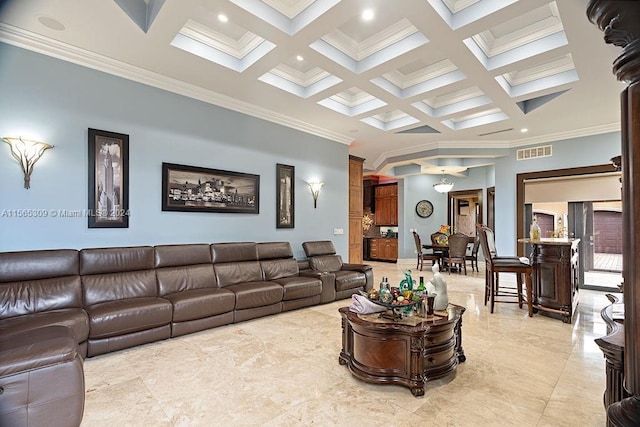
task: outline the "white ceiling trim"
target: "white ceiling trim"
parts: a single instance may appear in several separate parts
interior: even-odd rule
[[[447,7],[450,11],[450,12],[455,14],[456,13],[463,9],[472,5],[475,3],[479,2],[481,0],[442,0],[442,1]]]
[[[278,124],[343,144],[350,145],[354,138],[326,130],[317,126],[276,113],[271,110],[258,107],[231,97],[207,90],[195,85],[185,83],[175,79],[98,54],[64,43],[0,22],[0,40],[5,43],[110,74],[182,95]]]
[[[502,74],[504,78],[512,87],[539,79],[544,78],[567,71],[575,70],[575,66],[572,60],[571,54],[567,54],[567,55],[552,61],[523,70],[518,70]]]
[[[448,59],[446,59],[427,66],[421,69],[406,75],[398,70],[394,70],[381,76],[386,79],[396,86],[401,89],[405,89],[446,74],[457,71],[459,69]]]
[[[477,86],[467,88],[431,97],[424,100],[423,102],[431,107],[431,108],[436,109],[461,102],[485,95]]]
[[[315,67],[307,72],[303,72],[285,64],[281,64],[270,71],[270,73],[303,87],[307,87],[331,75],[330,73],[318,67]]]
[[[550,134],[510,141],[454,141],[432,142],[425,144],[402,149],[392,150],[383,152],[372,164],[374,170],[376,170],[390,158],[400,156],[411,155],[430,150],[439,149],[488,149],[492,148],[507,149],[544,143],[559,141],[569,139],[596,135],[613,132],[618,132],[622,129],[620,123],[612,123],[610,124]],[[465,154],[464,157],[474,157]]]
[[[262,43],[265,39],[251,32],[246,30],[245,34],[238,40],[232,38],[214,31],[208,27],[193,20],[189,19],[182,28],[179,33],[198,42],[237,58],[241,59]]]
[[[322,37],[321,39],[343,53],[349,56],[357,62],[396,43],[418,32],[417,28],[405,18],[374,35],[360,42],[354,40],[340,30],[336,30]]]
[[[471,37],[489,58],[516,48],[521,47],[553,34],[563,31],[563,26],[558,18],[549,17],[542,21],[534,23],[514,32],[495,39],[490,29]]]
[[[315,0],[298,0],[294,2],[289,2],[281,0],[261,0],[290,19],[294,18],[300,13],[315,2]]]

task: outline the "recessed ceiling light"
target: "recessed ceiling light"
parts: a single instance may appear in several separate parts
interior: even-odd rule
[[[371,9],[367,9],[363,11],[361,16],[363,20],[368,21],[372,20],[374,17],[374,11]]]
[[[43,15],[39,15],[38,17],[37,15],[37,20],[44,26],[52,30],[58,31],[62,31],[66,29],[65,25],[56,19],[49,16]]]
[[[296,58],[297,61],[302,61],[304,60],[303,56],[299,55],[297,55]]]
[[[521,133],[525,133],[529,131],[528,130],[527,128],[523,128],[519,131],[521,131]]]
[[[222,13],[218,15],[218,20],[221,22],[228,22],[228,17]]]

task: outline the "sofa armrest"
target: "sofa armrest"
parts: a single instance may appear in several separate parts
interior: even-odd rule
[[[367,292],[373,288],[373,269],[371,265],[365,264],[354,264],[346,263],[342,265],[342,270],[346,270],[357,271],[361,272],[365,274],[366,280],[365,291]]]
[[[336,300],[335,277],[335,273],[326,272],[322,272],[314,270],[301,270],[299,274],[301,276],[319,278],[322,282],[321,303],[326,303],[331,302]]]
[[[363,272],[363,273],[369,270],[372,270],[372,266],[367,264],[361,264],[343,263],[342,270],[353,270]]]

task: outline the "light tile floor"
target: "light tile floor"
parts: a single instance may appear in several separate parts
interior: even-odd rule
[[[602,398],[605,382],[604,358],[593,340],[606,334],[599,312],[608,302],[602,292],[581,291],[579,310],[571,324],[540,315],[530,318],[514,304],[497,304],[494,315],[482,304],[484,275],[483,270],[466,275],[445,274],[450,301],[468,307],[463,319],[463,345],[468,361],[458,366],[456,378],[435,381],[427,386],[424,398],[415,398],[406,387],[368,384],[354,378],[337,360],[341,345],[341,321],[337,309],[349,304],[350,299],[231,325],[88,359],[85,363],[86,405],[82,426],[367,426],[604,426],[605,420]],[[383,275],[398,283],[403,277],[401,269],[416,267],[373,262],[376,286]],[[421,274],[429,281],[431,271],[414,272],[414,279]],[[509,280],[506,274],[501,281]]]

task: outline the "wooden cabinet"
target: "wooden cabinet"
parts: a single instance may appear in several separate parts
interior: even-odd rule
[[[549,312],[555,312],[562,315],[565,322],[570,323],[578,303],[579,267],[578,263],[579,255],[578,249],[579,239],[559,242],[560,239],[549,239],[549,242],[542,241],[533,245],[533,262],[534,304],[547,308]]]
[[[377,226],[397,226],[398,222],[397,206],[398,206],[397,184],[392,184],[388,185],[382,185],[375,187],[375,221]]]
[[[370,241],[369,255],[372,260],[397,261],[398,251],[397,239],[391,238],[371,238]]]
[[[373,213],[375,212],[375,192],[374,190],[378,183],[378,177],[374,176],[363,177],[363,209],[365,213],[369,211]]]
[[[353,156],[349,156],[349,231],[349,263],[360,264],[363,260],[363,252],[362,248],[363,238],[362,220],[363,214],[363,195],[362,191],[363,181],[363,165],[364,159]]]

